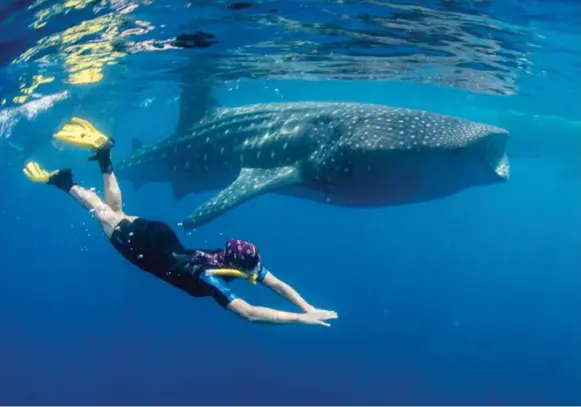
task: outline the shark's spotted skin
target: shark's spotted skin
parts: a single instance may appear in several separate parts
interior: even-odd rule
[[[254,105],[219,109],[202,119],[198,125],[139,150],[130,158],[116,165],[119,177],[132,179],[137,184],[151,181],[172,182],[176,199],[193,192],[225,188],[190,215],[184,223],[184,227],[191,228],[204,224],[247,200],[270,191],[337,205],[367,207],[382,205],[395,205],[430,200],[449,195],[472,186],[495,183],[509,179],[509,165],[505,150],[508,133],[502,129],[453,117],[422,111],[371,104],[328,102],[297,102]]]

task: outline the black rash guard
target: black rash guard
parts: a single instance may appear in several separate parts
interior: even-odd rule
[[[194,250],[185,249],[174,232],[166,223],[138,218],[132,222],[126,219],[120,222],[110,237],[111,244],[129,261],[141,269],[154,275],[196,297],[212,296],[224,308],[237,297],[228,285],[228,281],[217,276],[210,276],[202,272],[196,272],[194,267],[190,264],[186,264],[175,258],[173,254],[192,254]],[[222,249],[208,250],[201,251],[216,253]]]

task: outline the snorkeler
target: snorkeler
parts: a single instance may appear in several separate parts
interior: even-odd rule
[[[337,319],[337,312],[313,308],[290,286],[277,278],[262,265],[261,258],[256,245],[242,240],[232,239],[227,241],[224,249],[201,250],[191,250],[184,248],[173,230],[165,223],[127,215],[123,212],[121,192],[114,174],[110,154],[114,142],[94,128],[92,124],[82,119],[74,118],[53,136],[56,140],[93,151],[95,155],[88,159],[97,162],[103,175],[106,203],[93,191],[85,189],[74,182],[71,168],[47,172],[35,162],[28,162],[23,171],[31,181],[51,185],[64,191],[85,208],[89,210],[99,222],[105,234],[114,247],[131,263],[195,297],[213,297],[218,304],[251,322],[278,324],[291,323],[330,326],[327,321]],[[254,284],[260,282],[301,309],[302,313],[287,312],[251,305],[236,295],[227,284],[236,278],[243,278]]]

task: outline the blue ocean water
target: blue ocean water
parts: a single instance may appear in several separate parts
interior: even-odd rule
[[[579,44],[579,4],[575,2],[415,2],[329,1],[238,3],[217,2],[77,1],[8,2],[0,7],[1,59],[0,222],[0,405],[580,405],[581,357],[580,273],[581,215]],[[51,134],[73,115],[84,117],[117,140],[115,158],[130,155],[132,137],[148,143],[172,133],[178,120],[180,88],[184,76],[213,78],[215,97],[223,107],[274,101],[337,100],[377,103],[430,110],[507,127],[514,138],[511,180],[504,184],[469,189],[443,199],[407,206],[371,209],[345,209],[277,195],[261,196],[193,232],[182,232],[177,223],[215,192],[192,194],[176,202],[167,183],[148,184],[136,192],[128,182],[121,183],[126,211],[172,224],[187,247],[222,247],[226,238],[239,237],[258,243],[268,268],[296,288],[313,305],[340,313],[332,327],[251,325],[222,310],[210,299],[193,299],[127,263],[104,238],[98,225],[83,209],[54,189],[29,183],[20,171],[26,160],[36,159],[49,168],[74,167],[76,181],[101,193],[100,173],[84,152],[71,149],[59,152],[50,143]],[[263,288],[235,282],[235,291],[253,304],[291,310],[288,304]],[[204,47],[163,50],[163,46],[184,32],[211,32],[217,41]]]

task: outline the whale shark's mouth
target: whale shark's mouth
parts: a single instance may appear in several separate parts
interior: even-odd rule
[[[488,137],[485,152],[485,157],[487,162],[495,173],[503,180],[508,180],[510,176],[510,162],[506,150],[506,146],[508,138],[508,132],[497,132],[499,133],[492,134]]]

